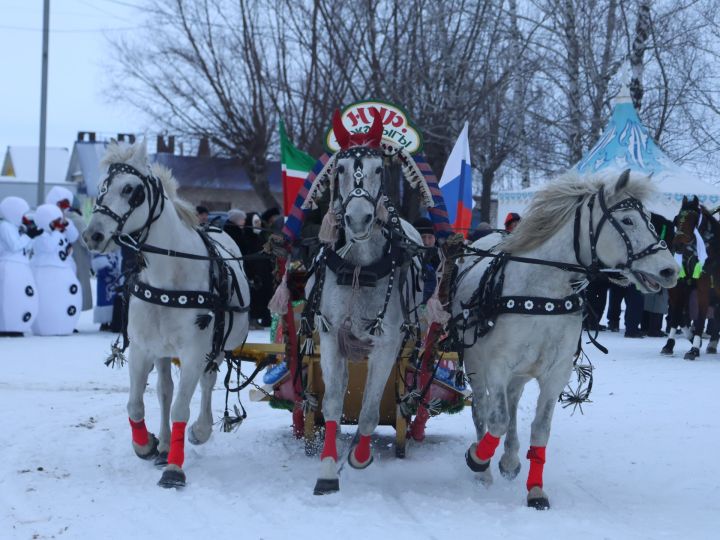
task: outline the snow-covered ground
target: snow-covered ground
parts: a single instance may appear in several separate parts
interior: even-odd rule
[[[629,340],[618,334],[601,333],[601,342],[611,350],[606,357],[590,346],[586,348],[596,367],[593,400],[581,415],[557,408],[544,480],[553,508],[546,513],[525,508],[526,459],[520,476],[510,483],[495,473],[495,484],[488,489],[476,481],[464,462],[464,452],[475,436],[469,411],[430,419],[426,442],[409,446],[406,460],[394,458],[392,428],[380,428],[374,438],[375,462],[365,472],[343,468],[340,494],[324,497],[312,496],[319,461],[305,456],[302,442],[292,438],[289,413],[243,399],[249,417],[236,433],[215,433],[205,446],[186,445],[187,488],[177,491],[156,487],[161,472],[133,455],[125,407],[128,384],[127,369],[113,370],[102,365],[113,336],[95,332],[85,313],[80,334],[59,338],[0,339],[0,408],[5,417],[0,444],[0,538],[238,538],[242,539],[353,538],[583,538],[717,538],[720,521],[720,390],[720,357],[703,356],[693,364],[681,359],[687,343],[679,344],[676,358],[660,357],[661,339]],[[520,440],[527,443],[537,390],[529,384],[519,412]],[[148,428],[157,431],[158,408],[152,374],[146,401]],[[219,380],[214,407],[220,417],[224,395]],[[355,428],[346,428],[341,449],[348,443]],[[251,340],[266,340],[264,333],[255,333]]]

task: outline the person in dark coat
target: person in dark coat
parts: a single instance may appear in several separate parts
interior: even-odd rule
[[[250,320],[252,326],[269,327],[271,323],[271,316],[268,308],[268,304],[273,294],[273,266],[270,258],[261,256],[266,240],[266,236],[262,229],[263,225],[260,216],[256,213],[252,212],[247,214],[245,225],[242,231],[242,242],[240,247],[244,257],[251,257],[244,260],[244,266],[250,285]]]
[[[413,223],[413,227],[420,233],[425,247],[430,249],[425,250],[422,259],[423,298],[422,303],[426,303],[428,299],[432,296],[436,287],[436,273],[439,262],[439,257],[435,246],[436,242],[433,226],[431,220],[425,217],[421,217]]]
[[[241,250],[242,252],[242,242],[243,230],[246,223],[247,214],[241,210],[235,209],[228,210],[228,217],[223,227],[223,231],[233,238],[233,239]]]

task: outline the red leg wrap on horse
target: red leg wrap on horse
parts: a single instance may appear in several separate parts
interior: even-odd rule
[[[476,455],[479,460],[486,461],[490,459],[494,454],[496,449],[501,439],[492,435],[487,431],[476,447]]]
[[[530,465],[527,483],[527,487],[528,491],[535,486],[542,488],[543,484],[543,470],[545,462],[546,452],[546,447],[541,447],[531,446],[527,454],[527,457],[530,461]]]
[[[168,456],[168,464],[172,464],[182,468],[184,461],[184,448],[185,436],[186,422],[173,422],[171,431],[170,444],[170,448]]]
[[[135,422],[131,419],[128,420],[131,426],[132,435],[132,439],[135,444],[141,446],[147,445],[149,441],[149,437],[147,429],[144,420],[140,420],[139,422]]]
[[[321,454],[321,460],[327,457],[332,457],[336,462],[338,458],[336,446],[337,423],[333,421],[327,421],[325,424],[325,434],[323,450]]]
[[[361,435],[358,445],[355,447],[354,454],[355,458],[358,463],[366,463],[370,458],[370,435]]]

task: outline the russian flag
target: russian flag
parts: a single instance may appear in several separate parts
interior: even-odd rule
[[[472,211],[472,182],[471,165],[468,136],[468,124],[466,121],[463,129],[455,144],[446,164],[439,184],[447,209],[449,221],[455,231],[467,237],[471,225]]]

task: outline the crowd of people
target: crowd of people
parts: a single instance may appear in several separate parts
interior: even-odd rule
[[[104,330],[118,332],[122,327],[122,300],[120,292],[124,277],[130,270],[136,258],[120,249],[106,255],[91,255],[79,238],[86,225],[81,212],[72,205],[74,195],[64,187],[54,187],[48,194],[45,202],[32,213],[26,201],[17,197],[7,197],[0,202],[0,291],[3,300],[0,306],[0,336],[19,336],[29,332],[40,335],[64,335],[74,332],[81,311],[94,309],[94,321]],[[275,287],[272,260],[263,254],[269,235],[281,232],[284,221],[278,208],[271,208],[261,213],[230,209],[224,222],[217,223],[237,244],[243,254],[245,269],[251,286],[250,317],[252,328],[270,327],[272,321],[268,306]],[[590,282],[587,293],[591,309],[585,325],[591,330],[619,332],[623,301],[625,305],[623,323],[625,338],[665,337],[662,327],[663,316],[667,311],[667,291],[644,295],[633,286],[621,287],[604,280]],[[431,297],[435,289],[439,257],[436,249],[428,249],[423,255],[424,302]],[[436,239],[431,220],[424,216],[412,223],[420,234],[425,247],[434,248]],[[660,216],[652,213],[652,223],[662,239],[669,243],[672,239],[673,223]],[[484,221],[468,233],[467,242],[471,243],[497,230]],[[502,232],[509,235],[521,220],[521,216],[511,211],[504,219]],[[212,225],[214,219],[206,207],[196,206],[199,223]],[[95,306],[92,301],[90,274],[96,277]],[[601,323],[606,312],[607,325]]]
[[[243,254],[245,271],[250,284],[250,326],[254,329],[269,327],[272,321],[268,306],[274,290],[273,264],[270,257],[263,256],[264,247],[270,234],[281,232],[284,221],[280,212],[277,208],[273,207],[260,214],[255,212],[247,212],[237,209],[229,209],[223,229],[237,244]],[[201,224],[208,223],[210,219],[210,214],[207,208],[199,205],[196,209]]]

